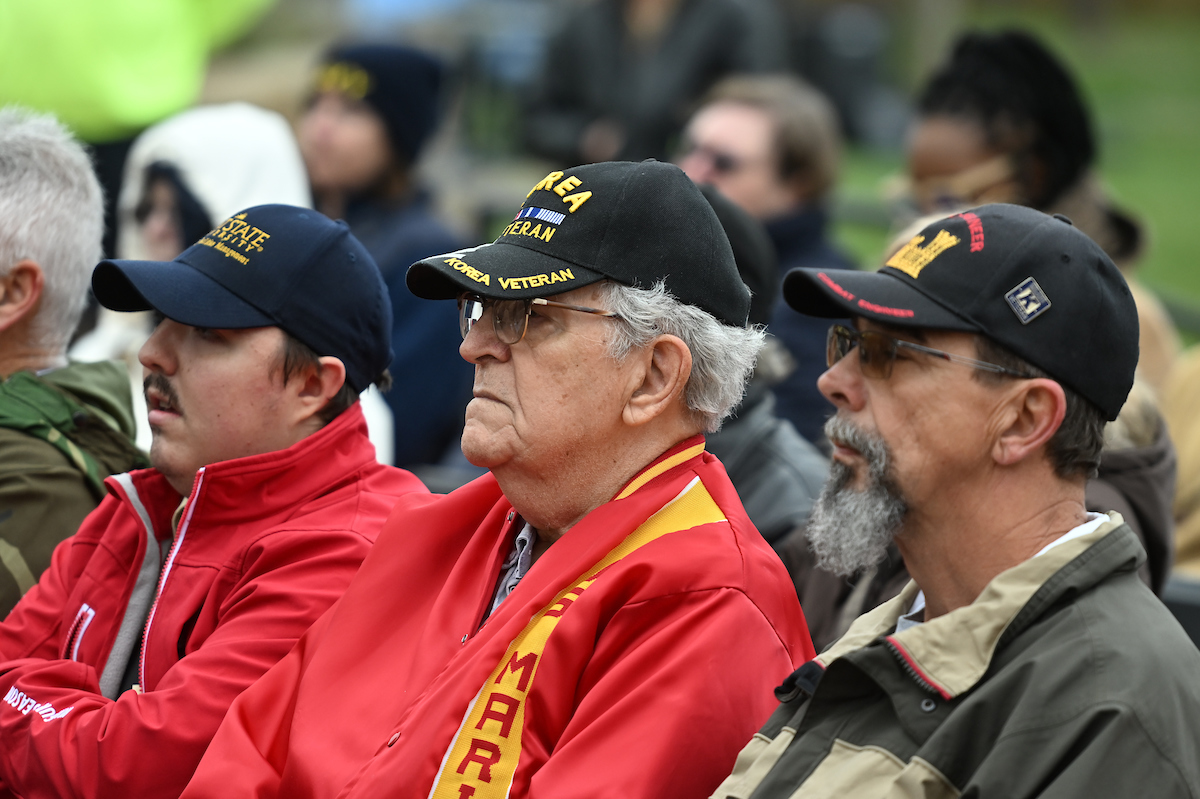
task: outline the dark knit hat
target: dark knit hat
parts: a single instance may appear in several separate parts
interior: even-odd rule
[[[495,299],[524,299],[552,296],[608,279],[621,284],[648,289],[660,281],[677,301],[698,307],[727,325],[745,327],[750,306],[750,293],[739,276],[729,241],[712,207],[688,177],[675,165],[649,160],[641,162],[605,162],[552,171],[529,191],[526,201],[494,243],[430,257],[412,265],[405,278],[410,292],[425,299],[453,299],[464,291]]]
[[[1132,386],[1139,353],[1139,330],[1136,306],[1123,276],[1103,250],[1062,216],[1052,217],[1023,206],[993,203],[938,220],[925,227],[875,273],[839,269],[834,275],[820,269],[794,269],[786,276],[782,291],[789,306],[806,315],[830,318],[856,316],[895,326],[971,332],[985,336],[1036,366],[1096,405],[1110,421],[1116,418]]]
[[[394,45],[345,45],[333,48],[326,57],[315,82],[316,92],[337,92],[370,105],[383,120],[396,155],[411,164],[415,161],[424,143],[437,126],[439,112],[439,94],[443,78],[443,66],[433,56],[409,47]]]

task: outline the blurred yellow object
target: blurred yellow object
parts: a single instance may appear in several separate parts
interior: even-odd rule
[[[53,113],[86,142],[101,143],[123,139],[195,102],[203,81],[210,53],[241,35],[261,16],[274,0],[38,0],[0,3],[0,106],[12,103]]]

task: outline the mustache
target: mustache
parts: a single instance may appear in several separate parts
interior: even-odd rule
[[[143,385],[143,394],[146,395],[151,388],[155,390],[165,398],[171,407],[177,411],[181,411],[181,407],[177,396],[172,386],[166,378],[161,374],[152,372],[144,378]]]

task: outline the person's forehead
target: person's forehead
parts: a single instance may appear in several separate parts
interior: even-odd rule
[[[737,148],[740,154],[747,154],[751,151],[766,151],[772,145],[774,137],[774,122],[766,111],[748,104],[725,100],[718,100],[700,110],[689,125],[688,134],[696,144],[709,144],[719,142]]]
[[[915,124],[909,136],[909,167],[917,179],[949,176],[994,157],[997,153],[989,146],[983,128],[973,120],[956,116],[936,115],[919,119]]]

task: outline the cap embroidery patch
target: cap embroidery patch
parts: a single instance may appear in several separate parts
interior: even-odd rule
[[[362,100],[371,89],[371,78],[368,72],[362,68],[354,64],[346,62],[337,62],[326,66],[317,77],[316,84],[318,92],[335,92],[343,94],[352,99]]]
[[[444,259],[444,262],[476,282],[485,285],[490,285],[490,275],[479,270],[463,261],[459,257],[452,256]]]
[[[887,261],[885,265],[898,269],[916,279],[925,267],[944,251],[960,243],[960,239],[947,231],[943,230],[925,247],[920,246],[925,239],[922,235],[914,236],[909,242]]]
[[[211,247],[244,265],[248,265],[252,254],[264,251],[263,245],[271,236],[259,228],[247,223],[245,212],[232,217],[200,239],[198,243],[204,246]]]
[[[507,278],[502,277],[498,278],[501,289],[508,290],[535,288],[576,279],[573,273],[569,268],[540,274],[527,276]]]
[[[572,175],[563,179],[564,173],[557,170],[551,172],[534,186],[527,194],[527,198],[537,191],[542,190],[549,190],[563,198],[563,202],[570,205],[568,212],[572,214],[592,196],[592,191],[583,191],[567,195],[567,192],[582,186],[582,181],[579,177]]]
[[[531,218],[557,225],[562,223],[567,218],[565,214],[541,208],[530,206],[521,209],[514,218],[514,221],[524,219]]]
[[[1005,294],[1005,298],[1024,326],[1050,308],[1051,303],[1047,296],[1040,286],[1033,277],[1029,277]]]

